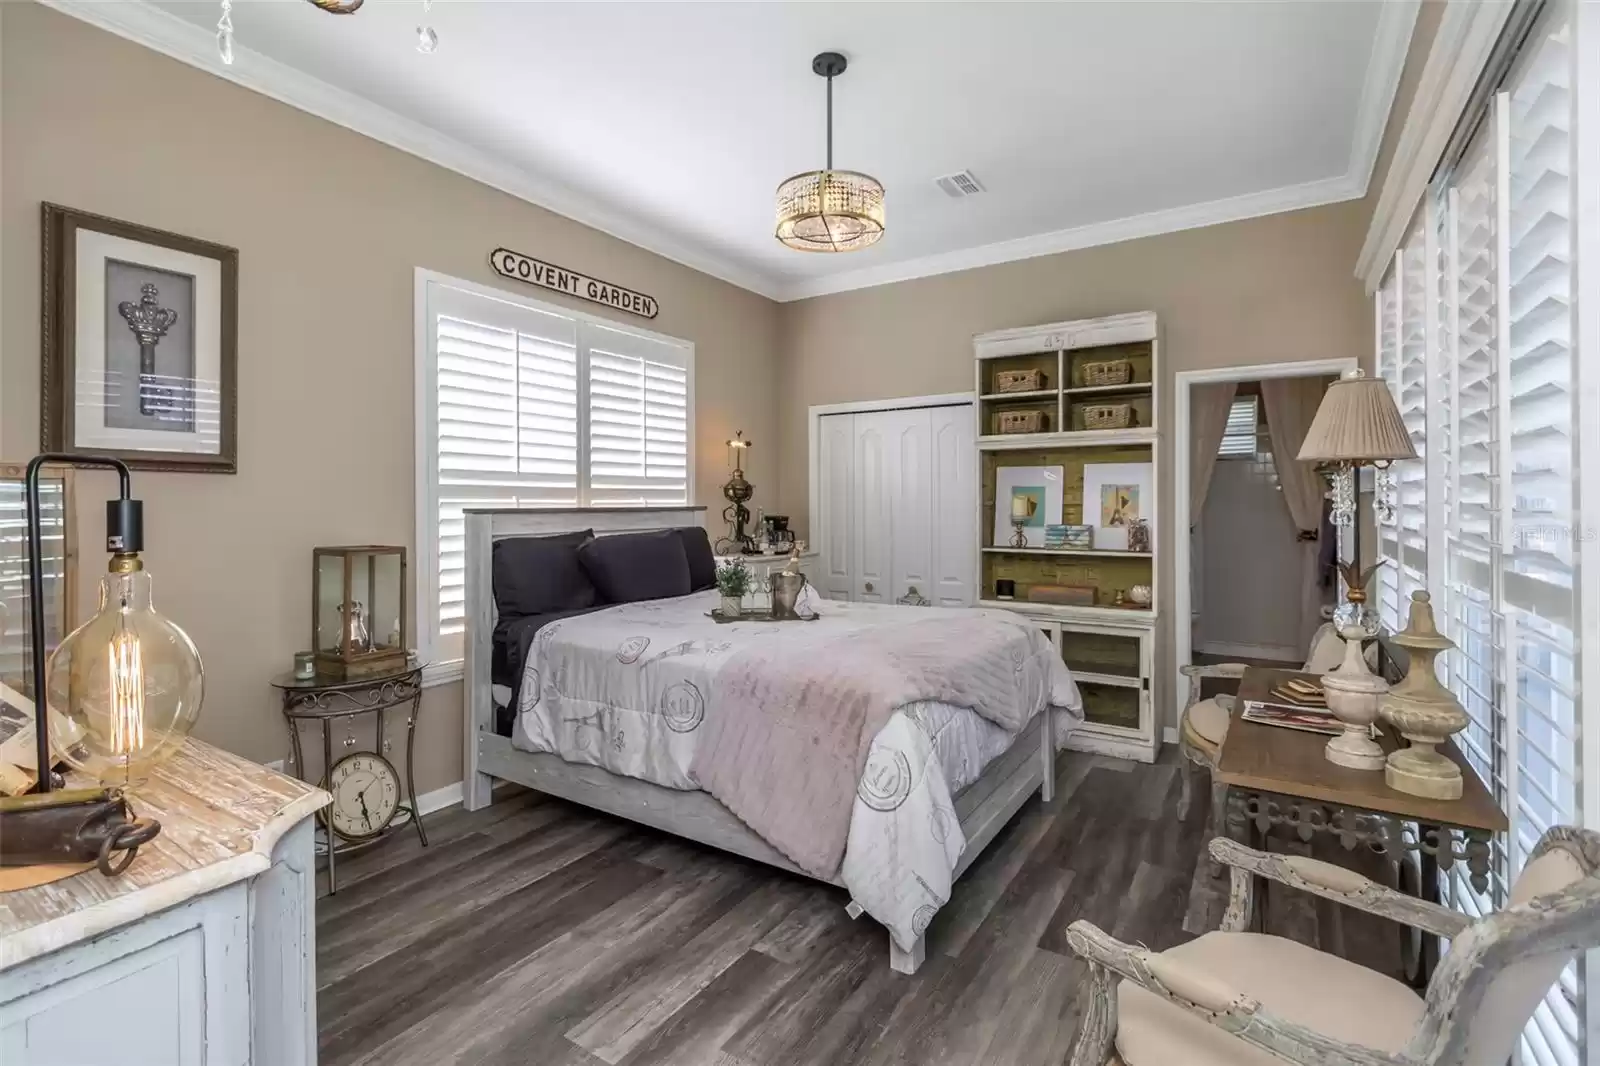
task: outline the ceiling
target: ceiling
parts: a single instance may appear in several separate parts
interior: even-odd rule
[[[1415,18],[1416,3],[1303,0],[1276,2],[884,3],[534,3],[440,0],[424,18],[421,0],[373,0],[354,16],[334,17],[298,1],[234,0],[238,61],[223,68],[212,38],[220,7],[209,0],[140,0],[116,4],[53,0],[54,6],[753,290],[789,299],[1362,196]],[[846,53],[851,67],[835,84],[835,163],[876,175],[887,188],[888,233],[875,248],[845,255],[813,255],[786,250],[773,239],[772,191],[780,179],[823,165],[824,82],[809,70],[812,55],[832,48]],[[933,179],[969,168],[987,189],[976,198],[950,199]],[[439,34],[434,55],[415,51],[416,27],[426,20]]]

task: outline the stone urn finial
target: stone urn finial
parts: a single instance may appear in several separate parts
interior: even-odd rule
[[[1386,784],[1397,791],[1433,799],[1458,800],[1464,791],[1461,767],[1434,749],[1470,723],[1460,702],[1438,682],[1434,661],[1456,644],[1437,630],[1428,592],[1419,591],[1412,594],[1407,628],[1393,637],[1394,643],[1410,651],[1410,665],[1406,677],[1383,698],[1380,707],[1381,716],[1412,744],[1389,754],[1385,769]]]

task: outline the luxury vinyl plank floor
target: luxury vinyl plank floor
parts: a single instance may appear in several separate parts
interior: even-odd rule
[[[1075,1034],[1085,970],[1066,947],[1065,927],[1080,917],[1159,951],[1214,925],[1227,889],[1198,863],[1205,837],[1203,802],[1181,823],[1176,816],[1179,766],[1171,758],[1151,767],[1074,754],[1062,759],[1055,801],[1030,800],[968,872],[930,930],[927,962],[915,977],[889,971],[885,931],[868,919],[848,920],[843,892],[535,794],[513,791],[480,813],[452,810],[429,819],[430,848],[403,833],[340,864],[341,890],[318,904],[319,1022],[323,1066],[441,1066],[447,1064],[574,1066],[1060,1066]],[[1392,969],[1398,944],[1388,931],[1310,904],[1268,898],[1269,928],[1325,947],[1343,945],[1362,961]]]

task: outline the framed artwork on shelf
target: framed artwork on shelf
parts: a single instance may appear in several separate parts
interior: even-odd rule
[[[1096,550],[1129,550],[1129,529],[1142,520],[1152,529],[1154,502],[1152,463],[1085,464],[1083,504],[1085,522],[1094,527],[1093,545]]]
[[[1014,499],[1021,498],[1028,500],[1031,505],[1023,509],[1029,516],[1020,527],[1027,547],[1044,548],[1046,541],[1046,526],[1060,524],[1063,504],[1063,468],[1059,466],[1042,467],[999,467],[996,472],[995,526],[993,544],[998,547],[1011,544],[1018,528],[1012,521]]]
[[[118,458],[138,469],[232,473],[236,472],[237,249],[47,203],[43,205],[41,446],[46,450],[84,452]]]

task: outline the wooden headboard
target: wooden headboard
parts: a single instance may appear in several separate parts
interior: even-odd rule
[[[480,806],[488,802],[491,779],[477,771],[478,732],[493,732],[494,708],[491,687],[492,638],[498,620],[492,581],[492,542],[511,537],[548,536],[593,529],[597,536],[704,525],[705,507],[684,507],[540,509],[466,509],[465,514],[465,607],[463,716],[464,722],[464,793],[474,793]]]

